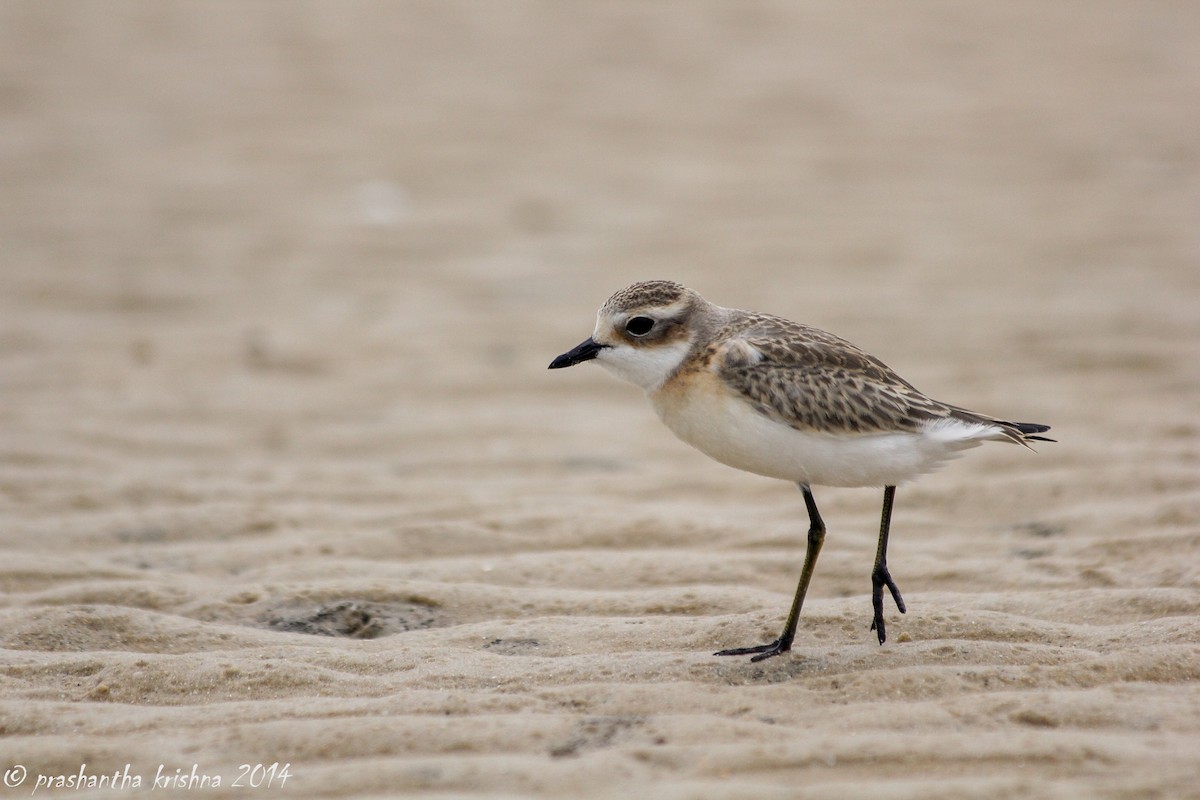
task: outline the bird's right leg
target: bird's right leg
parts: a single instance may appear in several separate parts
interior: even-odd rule
[[[895,490],[896,486],[886,486],[884,493],[879,539],[876,556],[872,572],[872,593],[873,621],[869,629],[876,632],[880,646],[887,640],[883,612],[883,598],[882,589],[887,586],[900,612],[905,613],[906,607],[898,588],[888,571],[886,559],[889,533]]]
[[[795,636],[799,617],[806,593],[814,571],[816,562],[823,543],[826,529],[808,485],[800,484],[800,488],[803,493],[810,521],[805,558],[795,596],[783,630],[779,638],[769,644],[722,650],[713,655],[722,656],[752,655],[751,662],[757,662],[785,652],[789,651]]]

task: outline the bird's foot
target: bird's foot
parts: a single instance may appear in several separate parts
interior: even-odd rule
[[[758,662],[786,652],[790,650],[790,643],[786,646],[782,644],[782,639],[778,639],[768,644],[746,647],[726,649],[714,653],[715,656],[731,656],[752,655],[751,662]]]
[[[886,585],[901,614],[906,612],[906,607],[898,588],[887,569],[886,565],[880,565],[872,574],[872,602],[874,614],[870,629],[876,632],[880,646],[886,641],[886,632],[883,614],[883,600],[882,589]]]

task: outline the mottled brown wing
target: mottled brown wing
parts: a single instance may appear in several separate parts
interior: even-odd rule
[[[883,363],[847,341],[826,332],[777,318],[757,315],[736,323],[716,338],[724,341],[710,363],[727,386],[750,401],[759,412],[799,430],[864,434],[880,432],[914,431],[927,421],[952,415],[950,408],[925,396]]]

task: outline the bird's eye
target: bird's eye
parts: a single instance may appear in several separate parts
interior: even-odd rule
[[[649,333],[653,328],[655,323],[653,319],[643,316],[637,316],[628,320],[625,327],[626,331],[631,335],[637,337],[643,336]]]

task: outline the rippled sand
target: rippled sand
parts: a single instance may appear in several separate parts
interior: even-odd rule
[[[289,765],[269,795],[727,798],[1174,798],[1200,795],[1200,210],[1200,13],[1190,4],[909,4],[899,8],[747,3],[646,8],[638,4],[100,3],[0,4],[0,648],[0,757],[15,796],[28,796],[38,778],[112,774],[220,777],[204,796],[246,796],[240,765]],[[547,373],[548,360],[589,334],[595,308],[617,287],[650,276],[679,279],[721,304],[771,311],[831,329],[874,352],[931,395],[985,412],[1052,424],[1060,442],[1033,453],[993,444],[898,493],[890,562],[910,612],[889,611],[886,647],[867,630],[878,491],[817,489],[829,532],[793,654],[756,665],[710,652],[776,636],[802,561],[805,509],[796,488],[715,465],[671,438],[636,391],[589,367]],[[77,796],[128,797],[109,785]]]

